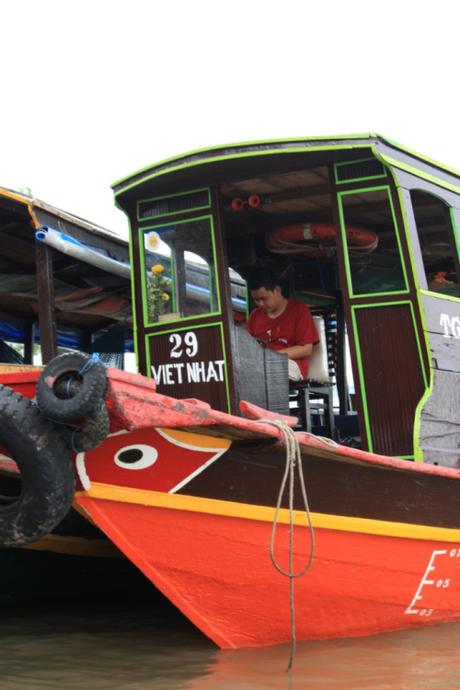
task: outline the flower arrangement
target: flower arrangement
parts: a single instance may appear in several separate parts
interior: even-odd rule
[[[164,266],[160,263],[152,265],[148,281],[148,297],[149,317],[152,322],[157,322],[161,313],[163,313],[170,299],[170,295],[166,290],[170,285],[171,281],[163,275],[164,271]]]

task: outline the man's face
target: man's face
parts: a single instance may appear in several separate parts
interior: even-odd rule
[[[251,290],[251,295],[257,307],[261,308],[268,314],[278,311],[283,301],[280,287],[275,287],[274,290],[267,290],[264,286],[256,290]]]

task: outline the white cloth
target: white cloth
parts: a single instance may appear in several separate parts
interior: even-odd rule
[[[297,363],[295,360],[289,359],[288,362],[288,376],[289,380],[294,381],[299,381],[303,380],[303,376]]]

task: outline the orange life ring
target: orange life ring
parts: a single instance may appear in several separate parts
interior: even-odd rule
[[[270,231],[266,234],[266,245],[269,250],[275,253],[288,254],[304,253],[310,256],[328,256],[334,251],[334,247],[321,244],[334,242],[336,235],[334,225],[322,223],[300,223],[286,226]],[[376,233],[370,230],[356,226],[346,225],[346,232],[349,244],[349,251],[353,254],[367,254],[375,250],[378,245],[378,237]],[[315,243],[314,246],[305,243]]]

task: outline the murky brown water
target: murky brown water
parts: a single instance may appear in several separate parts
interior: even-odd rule
[[[0,630],[0,689],[5,690],[66,690],[154,690],[361,690],[416,690],[460,688],[460,624],[444,625],[415,631],[389,634],[370,638],[298,644],[294,670],[290,676],[285,671],[289,653],[288,646],[257,650],[220,651],[176,612],[168,607],[118,601],[102,604],[64,604],[54,610],[4,610]]]

